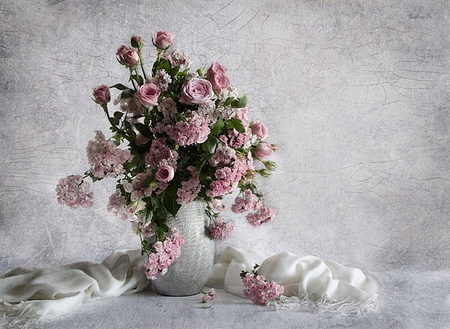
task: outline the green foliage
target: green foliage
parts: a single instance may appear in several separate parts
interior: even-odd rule
[[[172,216],[176,216],[177,213],[181,206],[181,205],[176,202],[177,198],[177,193],[178,187],[174,185],[170,185],[164,192],[162,195],[162,203],[164,207]]]

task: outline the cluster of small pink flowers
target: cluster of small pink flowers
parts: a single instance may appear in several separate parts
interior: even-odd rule
[[[122,219],[131,221],[132,222],[137,222],[139,219],[133,210],[128,206],[124,197],[119,189],[117,189],[116,192],[109,197],[109,201],[107,205],[107,210],[115,215],[120,215]]]
[[[251,136],[248,132],[244,133],[240,133],[235,130],[230,130],[229,133],[229,145],[233,148],[237,149],[243,146],[249,141]]]
[[[163,91],[167,91],[169,85],[172,81],[171,77],[170,76],[164,69],[156,71],[155,75],[150,79],[150,83],[151,82],[157,86],[158,86],[159,89]]]
[[[58,203],[69,206],[72,209],[80,207],[87,208],[93,206],[93,193],[90,189],[90,184],[84,180],[80,175],[70,175],[65,178],[61,178],[56,188],[57,195],[57,199]]]
[[[197,112],[191,111],[186,111],[186,121],[179,121],[173,126],[168,125],[165,130],[170,138],[181,146],[191,145],[196,143],[200,144],[206,141],[210,132],[210,129],[205,118],[200,116]]]
[[[260,226],[263,224],[271,222],[275,218],[276,212],[275,210],[267,207],[262,207],[255,213],[251,213],[246,216],[247,221],[253,226]]]
[[[246,272],[241,273],[242,281],[245,287],[244,292],[245,296],[249,297],[254,304],[261,305],[267,305],[271,301],[277,299],[284,291],[284,287],[280,285],[273,281],[267,282],[264,276],[258,274],[254,270],[250,273]]]
[[[216,150],[216,151],[210,160],[210,164],[215,167],[226,165],[230,164],[236,157],[236,151],[232,148],[228,146],[225,144],[221,144]]]
[[[174,49],[167,57],[172,67],[172,68],[178,66],[179,66],[181,71],[182,71],[189,68],[190,64],[187,54],[183,53],[180,49]]]
[[[192,165],[187,168],[191,173],[191,178],[187,181],[181,182],[181,187],[177,191],[177,197],[178,195],[177,202],[179,204],[188,204],[194,201],[201,189],[200,181],[198,177],[198,169]]]
[[[130,194],[130,201],[134,202],[142,198],[151,196],[154,191],[158,195],[163,192],[167,187],[167,182],[164,182],[160,177],[161,181],[154,181],[153,178],[154,174],[150,169],[146,172],[137,174],[131,181],[121,180],[120,182],[125,192]],[[160,173],[161,177],[166,174]],[[172,175],[173,178],[173,172]]]
[[[213,181],[210,185],[210,189],[206,193],[207,196],[212,197],[219,197],[230,193],[237,187],[238,183],[247,173],[249,169],[247,162],[244,158],[240,157],[236,157],[234,161],[231,166],[227,166],[216,169],[215,176],[216,180]]]
[[[156,168],[162,165],[167,165],[171,166],[175,171],[176,169],[177,161],[179,156],[177,152],[173,150],[166,145],[166,140],[163,138],[157,138],[152,141],[150,149],[145,155],[145,162],[151,166],[152,168]]]
[[[95,141],[89,141],[87,148],[87,154],[88,162],[92,168],[90,170],[92,175],[98,178],[111,177],[116,177],[124,173],[124,169],[123,164],[132,160],[133,156],[129,150],[124,150],[117,148],[115,144],[111,141],[106,140],[104,134],[100,131],[96,131]]]
[[[167,120],[166,123],[170,122],[172,122],[168,120],[175,118],[174,117],[177,113],[177,109],[176,102],[171,98],[164,98],[159,104],[157,108],[159,112],[161,112],[166,120]]]
[[[144,112],[144,108],[137,97],[129,98],[122,98],[120,94],[113,102],[114,105],[119,105],[120,110],[131,115],[140,115]]]
[[[235,201],[231,208],[234,213],[238,214],[249,211],[254,211],[259,210],[262,206],[263,204],[259,197],[253,193],[250,189],[245,189],[242,196],[235,197]]]
[[[209,235],[212,239],[217,240],[222,240],[227,239],[235,228],[235,224],[231,222],[224,222],[222,218],[221,217],[217,217],[214,223],[210,224],[208,227]]]
[[[227,207],[223,204],[222,199],[218,199],[214,198],[208,202],[208,207],[212,209],[218,210],[219,212],[225,210],[226,208]]]
[[[154,245],[155,252],[150,254],[148,260],[146,264],[146,274],[147,278],[152,280],[156,279],[156,275],[163,275],[167,272],[168,268],[181,254],[181,248],[185,243],[184,239],[176,228],[172,228],[172,235],[168,237],[163,241],[157,241]]]

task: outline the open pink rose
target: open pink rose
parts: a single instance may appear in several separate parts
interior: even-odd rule
[[[261,160],[272,155],[273,151],[272,145],[268,143],[259,143],[256,148],[255,153],[256,156]]]
[[[213,94],[212,84],[207,80],[199,78],[193,78],[183,84],[182,89],[182,95],[179,101],[186,104],[198,104],[202,105],[205,104],[212,98]]]
[[[154,43],[157,48],[161,49],[165,49],[169,47],[173,44],[173,38],[175,35],[169,32],[164,30],[156,31]]]
[[[108,86],[103,84],[103,85],[98,86],[93,88],[93,92],[94,100],[95,102],[101,105],[104,105],[108,103],[111,99],[110,90]]]
[[[116,55],[119,62],[119,63],[128,67],[136,67],[139,62],[139,56],[135,49],[131,48],[127,48],[126,46],[122,45],[122,46],[118,48]]]
[[[251,128],[252,132],[252,134],[257,136],[259,139],[263,140],[267,137],[268,133],[267,127],[261,122],[258,120],[252,123],[251,123],[249,127]]]
[[[158,181],[163,182],[167,182],[171,181],[174,177],[174,170],[171,166],[167,165],[162,165],[164,166],[159,167],[155,174],[155,177]]]
[[[155,84],[151,83],[146,83],[140,87],[136,93],[136,95],[143,106],[148,107],[154,106],[158,105],[158,97],[160,96],[161,92],[161,91]]]
[[[229,87],[230,85],[230,81],[228,77],[224,74],[220,72],[219,72],[212,77],[210,81],[211,81],[213,88],[216,93],[221,93],[219,92]]]

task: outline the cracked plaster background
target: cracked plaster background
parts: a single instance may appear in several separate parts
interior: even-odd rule
[[[238,226],[229,240],[216,244],[218,253],[228,245],[246,248],[257,248],[269,255],[282,251],[313,255],[346,263],[356,263],[379,273],[400,270],[449,272],[450,268],[449,196],[450,188],[449,116],[450,4],[446,1],[295,1],[291,0],[199,1],[112,1],[2,0],[0,4],[0,90],[2,102],[0,109],[0,274],[17,267],[55,266],[81,260],[100,261],[116,248],[138,247],[137,237],[132,234],[129,225],[106,211],[106,201],[113,190],[114,180],[94,184],[97,204],[88,210],[71,210],[57,204],[54,189],[60,177],[85,171],[88,167],[84,149],[97,128],[107,132],[107,123],[100,108],[91,99],[91,89],[95,84],[125,82],[126,72],[115,60],[115,50],[122,44],[128,44],[130,35],[140,34],[146,43],[144,50],[149,64],[154,53],[150,38],[157,29],[166,29],[176,34],[175,46],[189,53],[193,68],[219,61],[226,67],[233,85],[248,96],[251,119],[261,119],[269,127],[270,141],[281,147],[274,157],[278,167],[272,177],[260,182],[268,203],[278,210],[276,221],[256,230],[234,215],[227,214]]]

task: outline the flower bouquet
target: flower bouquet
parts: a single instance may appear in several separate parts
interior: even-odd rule
[[[101,85],[93,88],[93,100],[100,105],[109,121],[112,136],[107,139],[102,131],[96,131],[94,140],[89,141],[87,148],[87,157],[90,169],[82,175],[71,175],[60,180],[56,190],[59,203],[75,208],[93,206],[93,195],[87,177],[94,182],[110,177],[117,179],[116,191],[110,197],[107,209],[122,218],[130,221],[135,232],[139,235],[143,253],[148,255],[146,270],[147,278],[154,279],[156,274],[164,275],[171,264],[180,256],[184,238],[175,227],[169,227],[166,222],[169,215],[176,216],[180,207],[199,199],[205,201],[205,211],[209,218],[208,234],[213,239],[226,239],[234,228],[234,224],[223,220],[220,214],[224,208],[223,196],[239,191],[231,207],[232,211],[237,214],[247,213],[246,218],[251,225],[256,226],[272,221],[276,212],[265,206],[255,181],[257,175],[267,177],[275,167],[274,162],[266,160],[277,147],[267,142],[267,127],[258,120],[249,122],[246,95],[239,96],[237,89],[231,85],[223,66],[215,61],[208,69],[190,70],[190,62],[186,54],[177,49],[172,49],[174,35],[166,31],[157,31],[152,41],[156,49],[156,58],[151,68],[147,69],[142,56],[143,42],[141,37],[135,36],[131,37],[131,47],[120,46],[116,54],[118,62],[130,72],[127,84]],[[117,110],[110,111],[111,89],[117,90],[118,95],[112,102]]]

